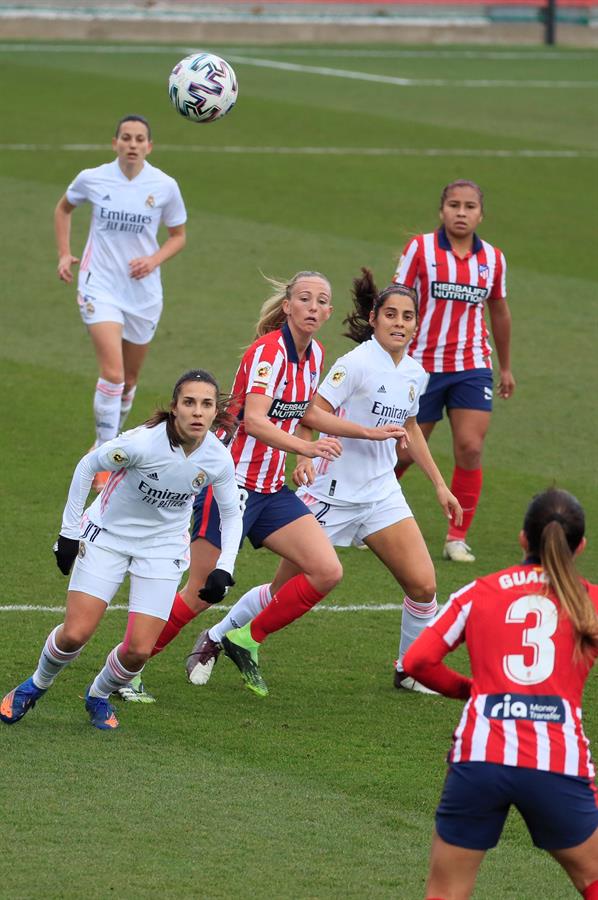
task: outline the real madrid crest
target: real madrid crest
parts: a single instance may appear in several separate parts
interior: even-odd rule
[[[193,478],[192,485],[193,489],[199,491],[203,486],[205,482],[207,477],[206,473],[200,470],[194,479]]]
[[[150,208],[154,208],[155,204],[155,200],[153,196],[150,194],[147,198],[144,204]]]
[[[413,385],[411,384],[409,388],[409,401],[412,402],[415,400],[415,389]]]
[[[86,547],[84,542],[80,540],[79,544],[78,557],[81,559],[85,556],[86,552]]]
[[[330,376],[330,380],[333,387],[338,387],[342,382],[345,379],[347,372],[344,366],[340,366],[335,367]]]

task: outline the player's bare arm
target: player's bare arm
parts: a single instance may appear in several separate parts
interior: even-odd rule
[[[463,517],[463,511],[459,502],[446,485],[445,481],[432,456],[426,441],[415,417],[409,417],[404,424],[410,438],[409,451],[414,461],[422,470],[430,480],[434,486],[437,494],[437,498],[444,511],[447,518],[452,519],[456,525],[460,525]]]
[[[54,220],[54,224],[58,256],[58,261],[57,272],[59,279],[67,283],[73,282],[73,277],[71,269],[72,265],[78,264],[80,260],[71,254],[70,249],[71,216],[73,211],[76,207],[67,200],[66,195],[62,195],[55,209]]]
[[[510,310],[507,301],[503,300],[488,300],[488,307],[491,329],[499,363],[500,376],[497,388],[498,395],[503,399],[510,399],[515,389],[516,383],[511,371],[510,347],[512,323]]]

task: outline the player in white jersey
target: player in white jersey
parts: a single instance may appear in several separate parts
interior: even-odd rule
[[[425,688],[402,672],[402,657],[411,643],[437,612],[435,572],[426,544],[394,474],[397,459],[396,442],[377,442],[342,438],[342,456],[329,460],[319,459],[315,470],[312,461],[301,457],[293,476],[300,489],[296,493],[312,511],[334,546],[366,545],[380,558],[405,591],[399,652],[394,679],[395,686],[426,692]],[[348,336],[360,345],[336,361],[316,393],[314,405],[327,412],[369,428],[393,425],[406,429],[410,454],[435,486],[437,498],[447,516],[459,522],[463,511],[455,497],[450,493],[432,457],[416,420],[420,396],[428,378],[422,366],[406,354],[406,349],[417,327],[418,308],[415,291],[397,283],[378,293],[370,270],[362,269],[362,276],[354,281],[355,312],[347,318]],[[224,620],[207,633],[212,647],[205,641],[194,649],[186,666],[190,678],[196,685],[207,682],[227,629],[246,625],[298,571],[288,559],[283,559],[272,584],[253,588],[238,601]]]
[[[92,725],[102,730],[115,729],[119,724],[108,697],[140,674],[169,615],[180,578],[189,565],[189,522],[195,496],[211,485],[219,506],[223,533],[220,554],[200,596],[207,604],[220,601],[234,582],[232,576],[242,532],[242,521],[231,454],[209,429],[220,426],[231,433],[236,422],[219,399],[218,387],[212,376],[203,370],[191,370],[177,380],[169,410],[158,410],[143,426],[123,434],[84,456],[75,469],[55,551],[57,564],[65,576],[74,564],[69,586],[65,621],[47,637],[35,673],[2,699],[0,719],[9,724],[19,721],[48,689],[62,669],[76,658],[97,628],[107,608],[128,572],[130,581],[128,625],[123,641],[109,653],[106,663],[86,692],[85,703]],[[84,505],[95,473],[105,469],[111,473],[106,487],[84,514]]]
[[[133,403],[139,373],[162,311],[161,264],[182,250],[185,244],[186,210],[176,181],[146,161],[153,147],[149,123],[142,116],[130,115],[119,120],[112,143],[116,156],[115,161],[79,172],[57,204],[54,218],[58,257],[58,278],[69,284],[73,281],[72,266],[81,260],[71,254],[70,243],[71,216],[75,208],[88,201],[92,207],[91,224],[79,271],[77,296],[81,317],[89,332],[98,361],[99,375],[94,396],[96,446],[115,437],[121,429]],[[94,489],[102,490],[109,473],[99,473],[94,480]],[[161,223],[168,229],[168,237],[160,247],[157,236]]]

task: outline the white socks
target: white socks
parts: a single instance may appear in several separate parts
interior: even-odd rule
[[[118,645],[109,653],[103,668],[94,680],[89,690],[89,695],[95,697],[101,697],[106,699],[119,688],[126,685],[143,670],[143,666],[139,671],[130,671],[125,668],[119,660],[117,652],[121,645]]]
[[[226,616],[216,625],[209,629],[209,637],[214,641],[220,643],[225,634],[232,629],[241,627],[249,622],[271,602],[270,584],[265,584],[250,589],[236,602]]]
[[[402,660],[409,647],[424,629],[434,618],[438,609],[436,594],[431,601],[421,603],[413,601],[408,597],[404,596],[402,615],[399,654],[397,662],[397,670],[402,671]]]
[[[48,636],[40,656],[37,667],[32,677],[35,685],[41,689],[48,689],[53,683],[60,671],[80,655],[84,645],[77,650],[70,652],[61,651],[56,645],[55,640],[56,631],[62,626],[58,625]]]
[[[121,413],[121,400],[125,383],[114,384],[100,377],[97,382],[95,391],[93,405],[96,430],[96,445],[99,445],[117,436],[119,429],[119,421]]]
[[[120,416],[118,430],[122,431],[125,422],[133,404],[136,391],[136,384],[127,392],[122,394],[120,408]]]

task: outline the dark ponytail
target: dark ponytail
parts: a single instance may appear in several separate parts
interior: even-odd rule
[[[352,296],[354,309],[343,321],[349,328],[343,335],[358,343],[362,343],[370,339],[374,330],[369,321],[370,314],[373,310],[375,318],[387,298],[393,295],[408,296],[413,302],[417,321],[419,317],[419,306],[416,292],[411,288],[399,283],[389,285],[378,293],[371,270],[366,267],[362,267],[360,276],[353,280]]]

